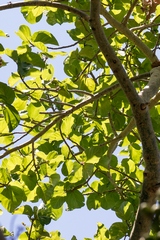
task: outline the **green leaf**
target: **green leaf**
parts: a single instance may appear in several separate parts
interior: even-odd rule
[[[77,240],[76,236],[72,236],[71,240]]]
[[[112,224],[109,230],[109,234],[111,235],[111,239],[115,240],[119,240],[123,238],[126,234],[127,231],[128,233],[128,227],[125,223],[121,222],[116,222]]]
[[[114,191],[109,191],[105,196],[101,197],[101,207],[107,210],[109,209],[113,209],[115,205],[117,205],[120,200],[119,197],[118,193]]]
[[[21,235],[20,233],[19,240],[24,240],[28,238],[28,233],[26,232],[23,232]]]
[[[73,116],[71,115],[67,117],[63,120],[61,127],[61,129],[64,135],[65,134],[67,138],[73,130],[74,120]]]
[[[11,105],[7,104],[4,108],[3,106],[3,112],[5,120],[8,126],[10,132],[12,132],[18,125],[20,121],[20,117],[18,111]]]
[[[104,226],[105,225],[101,223],[97,223],[97,227],[98,227],[96,235],[94,235],[94,239],[97,240],[105,240],[103,239],[108,240],[111,239],[109,237],[109,233],[108,229]]]
[[[51,25],[57,24],[55,23],[61,24],[68,20],[68,18],[65,13],[62,9],[57,9],[55,10],[53,9],[47,13],[47,22]]]
[[[36,7],[31,7],[25,6],[27,7],[23,7],[22,6],[21,11],[23,15],[26,20],[27,21],[32,24],[36,23],[40,21],[43,15],[42,13],[44,12],[44,8],[43,7],[39,7],[35,6]]]
[[[21,77],[22,77],[26,76],[29,71],[30,68],[33,67],[32,64],[26,62],[22,62],[19,57],[18,62],[18,69],[17,70],[20,76]]]
[[[25,184],[25,186],[26,186],[30,189],[28,190],[33,190],[37,183],[37,178],[36,173],[31,170],[30,169],[27,173],[27,175],[23,174],[22,175],[22,179]]]
[[[32,41],[35,42],[41,42],[45,44],[48,44],[59,45],[56,39],[53,35],[53,34],[50,33],[46,31],[37,31],[39,32],[35,32],[32,36]]]
[[[45,203],[49,200],[50,200],[53,193],[53,185],[49,184],[51,183],[46,183],[40,182],[36,192],[37,192],[37,194],[43,201]]]
[[[42,121],[44,119],[45,115],[42,113],[45,112],[45,108],[44,107],[41,103],[37,102],[35,103],[30,103],[30,104],[27,109],[28,113],[28,117],[29,116],[31,120],[40,121]]]
[[[26,205],[20,207],[16,209],[15,208],[14,214],[22,214],[26,215],[30,217],[33,215],[33,211],[31,207],[32,206]]]
[[[38,150],[44,152],[45,154],[49,154],[53,149],[53,144],[47,141],[45,142],[40,144],[38,148]],[[56,157],[57,156],[57,152],[55,151],[53,152],[52,152],[52,157]],[[55,155],[53,155],[54,154],[55,152]]]
[[[122,162],[122,167],[123,165],[125,167],[125,171],[127,174],[135,171],[135,162],[131,161],[133,160],[123,159]]]
[[[70,151],[67,145],[65,143],[63,146],[62,144],[61,151],[61,152],[65,159],[68,159],[69,157]]]
[[[16,63],[18,59],[18,55],[16,50],[12,50],[7,48],[5,50],[5,54],[15,61]]]
[[[9,175],[8,169],[2,168],[0,168],[0,182],[3,186],[4,183],[4,185],[9,183],[11,180],[10,173]]]
[[[52,197],[51,202],[52,208],[54,209],[58,209],[62,207],[66,200],[67,199],[63,196],[58,196],[56,197]]]
[[[95,193],[93,193],[89,195],[87,199],[87,207],[89,210],[94,209],[96,210],[97,209],[101,206],[101,202],[99,194]]]
[[[82,48],[79,54],[81,55],[79,56],[85,57],[89,59],[92,59],[94,56],[96,52],[94,48],[91,46],[84,46],[86,47]]]
[[[81,192],[77,191],[79,190],[75,190],[73,191],[67,192],[67,195],[66,202],[68,206],[68,209],[71,210],[75,209],[76,208],[80,208],[84,206],[84,197]]]
[[[120,114],[117,115],[117,113],[113,113],[112,118],[113,118],[113,122],[116,130],[120,130],[124,127],[125,123],[125,116]]]
[[[13,89],[6,84],[2,82],[0,82],[0,102],[11,104],[12,104],[15,98],[15,93]]]
[[[55,232],[50,232],[51,239],[56,240],[62,240],[61,233],[58,231],[53,231]],[[50,240],[48,237],[46,240]]]
[[[51,216],[53,220],[58,220],[62,215],[63,211],[63,207],[61,207],[57,209],[52,208],[51,211],[52,209],[51,213]]]
[[[24,199],[24,194],[23,190],[20,186],[20,184],[16,181],[13,182],[4,189],[3,190],[0,194],[1,203],[9,212],[13,212],[21,203]]]
[[[19,29],[20,30],[15,33],[25,42],[30,42],[31,38],[31,32],[29,27],[25,25],[21,25],[19,28]]]
[[[71,160],[66,160],[63,164],[62,168],[62,172],[64,176],[68,176],[72,173],[73,169],[73,161]]]
[[[47,47],[44,43],[40,42],[34,42],[34,44],[33,42],[34,46],[41,50],[43,52],[47,53],[48,52],[48,48]]]
[[[89,178],[92,174],[94,169],[94,164],[90,163],[85,163],[83,167],[83,175],[84,179],[85,179]]]
[[[129,150],[131,159],[136,163],[139,163],[142,156],[142,151],[141,147],[137,144],[135,143],[131,143],[133,144],[129,146]]]
[[[0,42],[0,51],[4,52],[3,51],[5,50],[2,44]]]
[[[28,66],[31,67],[31,65],[36,66],[42,68],[46,67],[45,66],[45,64],[43,60],[39,54],[32,52],[28,52],[26,53],[25,53],[21,55],[20,56],[20,61],[21,65],[23,63],[27,64],[25,63],[29,64],[27,66],[28,69]]]
[[[0,31],[0,37],[9,37],[9,35],[1,30]]]
[[[133,217],[134,219],[134,209],[131,203],[129,202],[123,201],[125,202],[122,202],[121,206],[120,204],[118,210],[116,212],[117,217],[123,219],[123,220],[127,220],[127,221],[132,219]]]
[[[42,207],[40,206],[38,210],[38,219],[42,225],[47,225],[51,222],[51,218],[50,213],[51,215],[50,209],[46,206],[48,205],[43,205],[42,203]]]
[[[11,75],[8,80],[8,82],[11,87],[15,85],[16,83],[20,81],[20,77],[18,73],[11,73]]]
[[[49,81],[53,78],[54,72],[54,68],[52,64],[47,65],[46,67],[42,72],[42,78],[46,80],[50,80]]]

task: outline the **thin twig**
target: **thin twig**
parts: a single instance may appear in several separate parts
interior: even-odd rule
[[[131,4],[130,8],[127,13],[122,22],[122,23],[125,27],[127,23],[129,18],[130,18],[131,13],[132,15],[133,10],[136,5],[138,1],[139,0],[133,0],[135,1]]]

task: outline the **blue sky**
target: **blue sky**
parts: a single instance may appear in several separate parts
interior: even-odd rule
[[[54,221],[49,225],[47,226],[47,230],[51,231],[58,230],[62,233],[62,237],[67,240],[71,239],[74,234],[79,240],[85,237],[92,238],[96,232],[97,228],[97,222],[103,222],[107,228],[115,221],[119,221],[116,217],[113,212],[109,211],[105,211],[102,209],[89,211],[85,207],[70,212],[64,211],[63,215],[58,221]],[[44,17],[38,24],[32,25],[28,24],[23,18],[21,14],[19,9],[15,9],[11,10],[7,10],[0,12],[1,30],[9,34],[10,38],[1,38],[1,42],[3,46],[13,49],[17,47],[21,42],[19,38],[15,33],[18,29],[20,24],[25,24],[32,28],[32,32],[40,30],[46,30],[51,31],[54,36],[58,39],[59,43],[65,45],[72,44],[72,40],[67,38],[66,31],[65,27],[60,25],[54,26],[50,26],[46,23]],[[4,213],[0,217],[0,224],[5,226],[10,230],[16,229],[23,222],[29,224],[26,219],[18,215],[14,217],[10,214],[8,214],[4,209]],[[16,65],[8,59],[4,57],[5,61],[9,62],[7,66],[0,69],[0,82],[7,82],[10,73],[16,71]],[[55,71],[55,77],[59,79],[63,79],[65,77],[62,72],[61,67],[63,64],[63,60],[57,59],[59,60],[54,61]],[[4,1],[4,0],[0,4],[8,3],[8,0]],[[69,24],[65,26],[68,27],[72,27]],[[62,41],[65,39],[65,42]]]

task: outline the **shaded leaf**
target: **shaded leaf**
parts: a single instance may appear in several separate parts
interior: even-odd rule
[[[6,84],[2,82],[0,82],[0,102],[11,104],[12,104],[15,98],[15,93],[13,89]]]
[[[33,212],[31,206],[27,205],[23,205],[25,206],[22,206],[18,208],[14,211],[14,214],[23,214],[27,215],[31,217],[33,214]]]
[[[84,206],[84,197],[80,191],[76,190],[68,192],[67,193],[66,202],[68,206],[68,209],[71,210],[75,209],[76,208],[80,208]]]
[[[22,189],[16,181],[12,183],[12,185],[5,186],[7,187],[0,193],[1,203],[9,212],[13,212],[21,203],[24,199],[24,193]]]
[[[8,104],[4,107],[3,108],[3,112],[5,120],[8,126],[10,132],[12,132],[18,125],[20,121],[20,117],[18,112],[14,107],[14,106]]]
[[[58,45],[58,43],[56,39],[53,35],[53,34],[50,33],[46,31],[37,31],[39,32],[35,32],[32,36],[32,41],[35,42],[41,42],[45,44],[49,44]]]

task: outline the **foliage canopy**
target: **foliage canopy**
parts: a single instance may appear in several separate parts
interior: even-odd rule
[[[149,95],[151,99],[150,103],[144,101],[143,89],[149,81],[151,67],[160,68],[157,56],[159,47],[159,33],[160,7],[156,2],[156,9],[148,5],[144,7],[141,1],[119,0],[74,0],[64,1],[27,1],[16,3],[12,2],[0,7],[1,11],[18,7],[26,21],[32,24],[45,20],[49,25],[59,24],[59,30],[64,23],[72,23],[73,28],[67,31],[71,44],[67,45],[60,46],[53,32],[43,31],[32,32],[28,25],[20,25],[15,34],[21,39],[21,45],[14,50],[0,44],[1,67],[7,67],[3,59],[4,54],[18,66],[8,79],[8,84],[0,81],[0,144],[1,152],[0,156],[2,160],[0,168],[0,196],[1,204],[10,213],[27,215],[31,223],[19,237],[19,239],[62,239],[59,231],[47,232],[44,227],[52,221],[60,218],[63,213],[64,203],[69,211],[87,206],[88,210],[101,208],[113,210],[121,220],[112,224],[110,228],[99,223],[94,239],[109,239],[116,240],[130,236],[132,240],[145,233],[150,234],[150,239],[155,236],[159,230],[159,226],[151,228],[151,221],[155,212],[151,209],[156,200],[156,193],[159,183],[160,161],[158,153],[160,121],[159,117],[160,107],[158,103],[160,96],[158,92],[159,84],[155,81],[153,94]],[[64,57],[64,67],[65,79],[59,81],[54,74],[53,59]],[[137,226],[139,216],[148,220],[149,226],[145,221],[141,232]],[[38,203],[39,199],[44,204],[42,208],[30,207],[30,202]],[[137,210],[139,205],[144,202],[148,205],[143,206],[143,211]],[[0,32],[0,37],[7,37],[3,28]],[[10,234],[5,228],[5,236]],[[148,175],[148,171],[155,175]],[[117,157],[118,151],[121,156]],[[138,217],[134,217],[136,212]],[[139,234],[135,236],[135,232]]]

